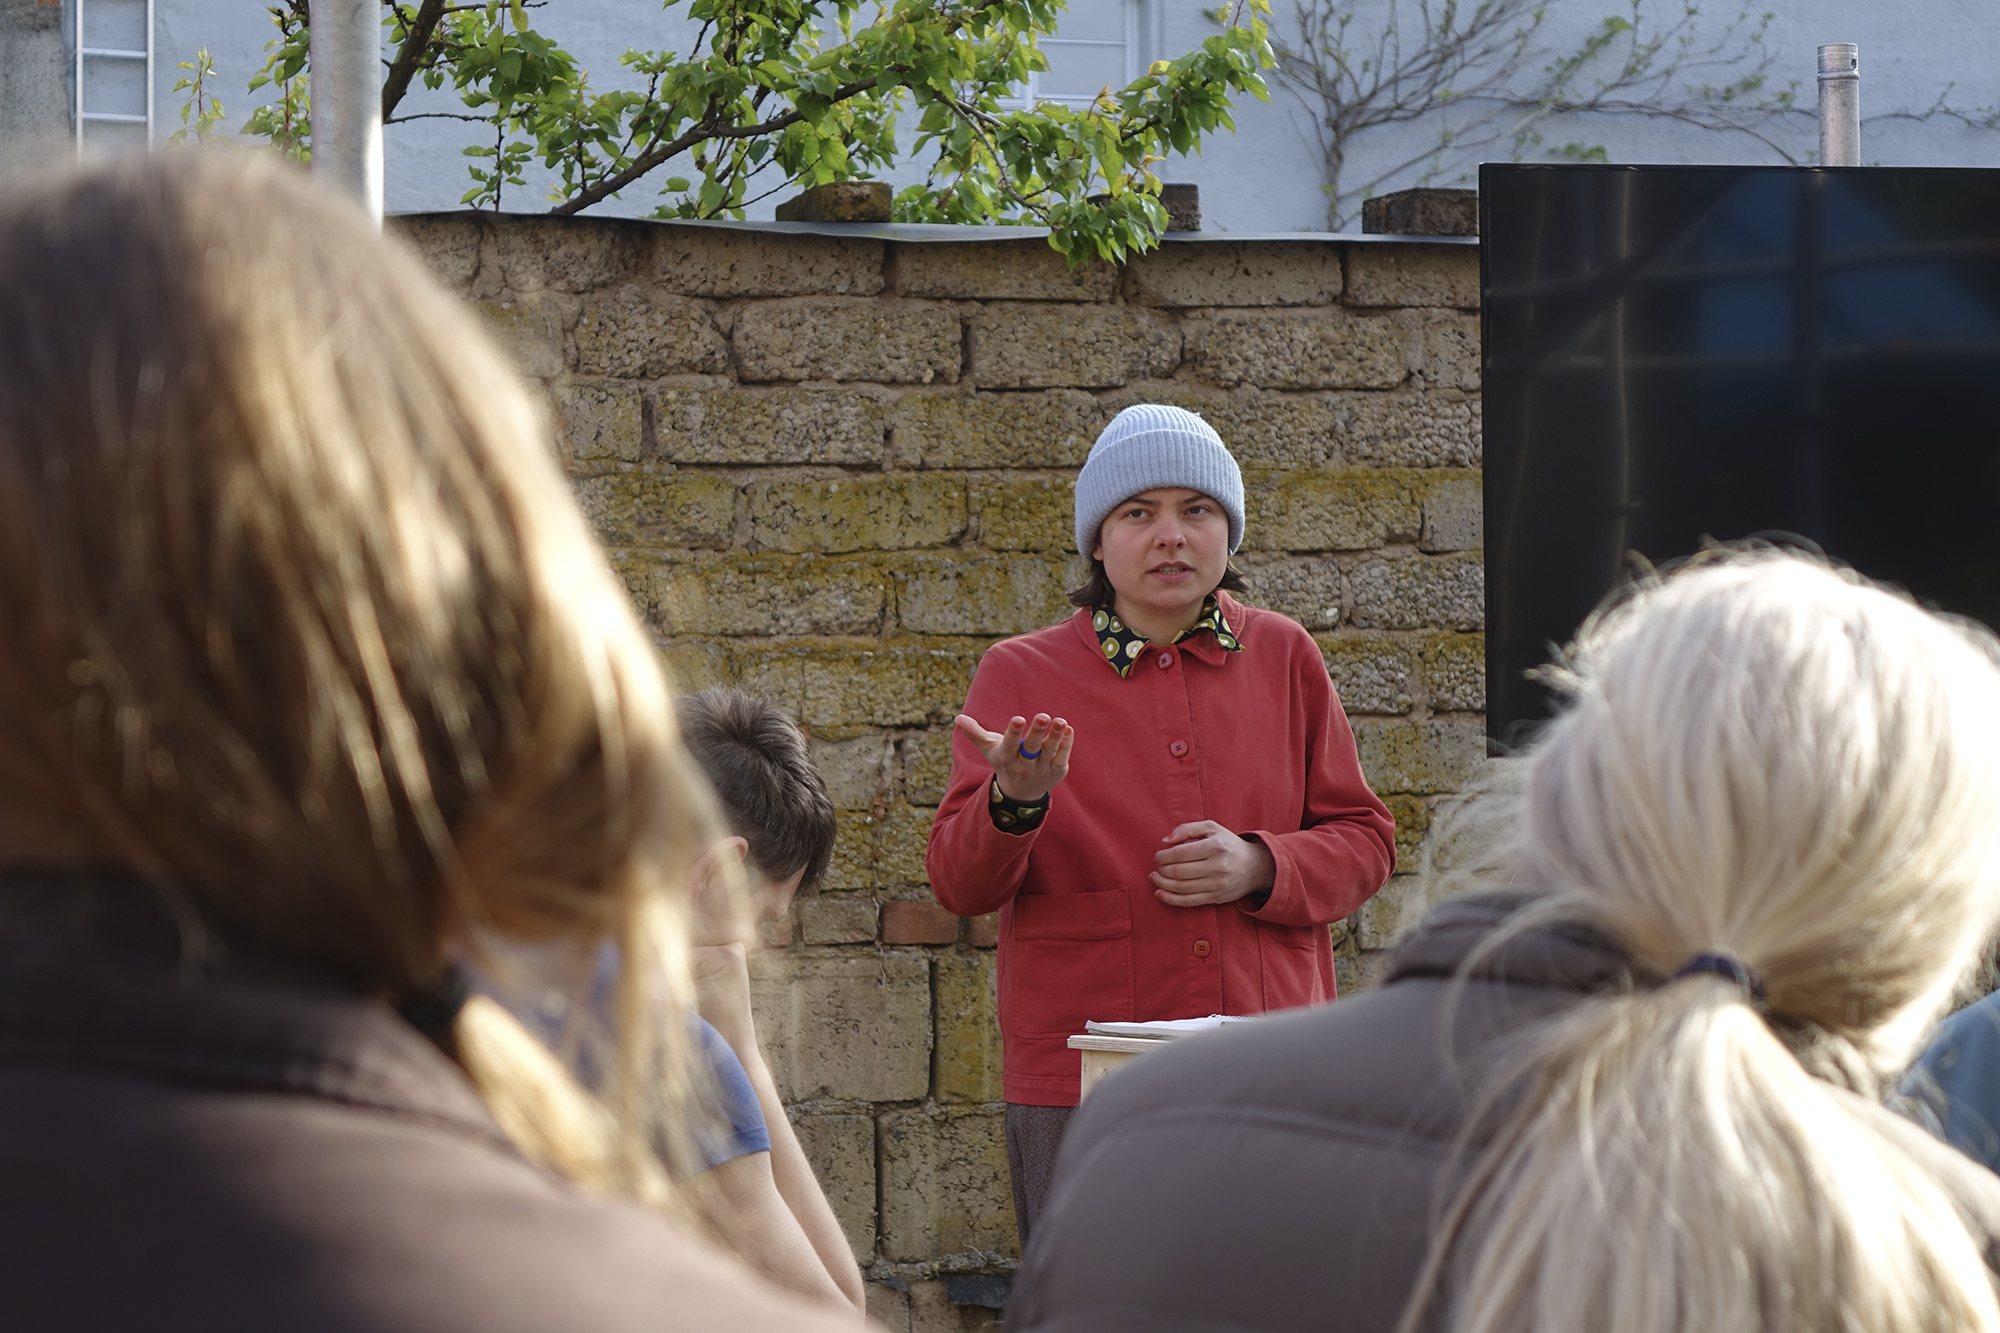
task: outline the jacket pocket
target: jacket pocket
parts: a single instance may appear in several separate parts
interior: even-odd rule
[[[1018,896],[1014,901],[1009,948],[1009,985],[1003,1025],[1026,1036],[1075,1035],[1083,1032],[1085,1021],[1130,1021],[1134,1015],[1134,965],[1130,903],[1124,891],[1079,894],[1038,894]]]
[[[1332,997],[1323,970],[1330,963],[1331,946],[1327,926],[1292,927],[1258,922],[1258,932],[1265,1007],[1267,1011],[1323,1003]],[[1328,958],[1322,960],[1322,948]]]

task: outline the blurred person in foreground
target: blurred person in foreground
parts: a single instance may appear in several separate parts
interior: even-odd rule
[[[125,161],[10,189],[0,204],[0,1234],[0,1286],[10,1327],[365,1330],[801,1329],[853,1326],[771,1289],[701,1240],[682,1183],[697,1173],[688,1131],[702,1081],[686,1027],[654,1016],[690,1004],[689,864],[726,831],[681,744],[658,659],[573,503],[532,403],[477,322],[346,206],[277,161],[215,152]],[[610,940],[621,954],[615,1036],[595,1095],[497,1004],[467,994],[455,961],[527,943],[588,953]]]
[[[1878,1102],[1977,954],[2000,909],[2000,679],[1991,636],[1938,618],[1849,574],[1771,552],[1707,557],[1616,600],[1584,626],[1562,679],[1573,697],[1527,758],[1501,887],[1437,907],[1398,952],[1386,986],[1335,1007],[1176,1044],[1111,1076],[1079,1113],[1008,1313],[1018,1330],[1392,1330],[1566,1333],[1995,1330],[2000,1182]]]

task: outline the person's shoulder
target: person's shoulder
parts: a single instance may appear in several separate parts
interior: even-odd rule
[[[986,649],[981,658],[981,666],[989,662],[1009,665],[1038,663],[1074,655],[1082,645],[1082,634],[1088,629],[1082,623],[1089,614],[1080,610],[1044,628],[1000,640]]]
[[[1247,653],[1255,653],[1265,661],[1305,659],[1323,664],[1323,654],[1310,632],[1297,620],[1282,613],[1249,605],[1225,593],[1218,593],[1224,617]]]

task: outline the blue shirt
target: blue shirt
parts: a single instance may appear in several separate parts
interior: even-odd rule
[[[758,1152],[772,1151],[769,1131],[754,1088],[737,1055],[712,1025],[695,1015],[701,1051],[710,1066],[719,1100],[722,1124],[695,1127],[694,1146],[705,1168],[710,1170],[732,1160]]]
[[[1904,1080],[1899,1090],[1905,1113],[1989,1169],[2000,1171],[2000,993],[1995,993],[1961,1010],[1942,1023],[1938,1036]]]

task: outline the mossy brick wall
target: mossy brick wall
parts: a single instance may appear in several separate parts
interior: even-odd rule
[[[1466,783],[1484,755],[1477,251],[1466,246],[1298,241],[1173,243],[1124,267],[1069,268],[1040,241],[919,243],[602,220],[495,219],[453,214],[398,222],[440,276],[481,311],[552,404],[567,472],[682,687],[742,684],[798,711],[842,814],[833,872],[756,961],[757,998],[780,1084],[871,1280],[877,1314],[897,1329],[973,1328],[992,1318],[962,1275],[1007,1272],[1017,1255],[1002,1145],[992,921],[949,916],[929,900],[922,853],[946,776],[949,723],[988,644],[1059,620],[1078,568],[1072,547],[1071,482],[1098,428],[1126,403],[1165,400],[1205,414],[1240,458],[1247,482],[1249,599],[1296,617],[1316,634],[1355,726],[1366,773],[1397,814],[1404,865],[1410,868],[1436,802]],[[1335,933],[1342,989],[1366,987],[1419,895],[1405,874]]]

